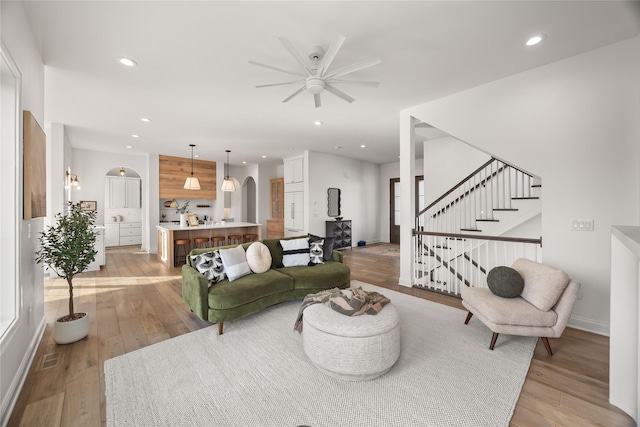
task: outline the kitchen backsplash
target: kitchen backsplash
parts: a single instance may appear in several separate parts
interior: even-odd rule
[[[187,209],[187,213],[192,213],[197,214],[200,221],[204,221],[206,215],[208,220],[215,219],[213,217],[215,210],[215,200],[206,200],[200,199],[194,200],[184,199],[175,199],[179,207],[183,206],[187,200],[189,200],[189,205]],[[179,221],[179,213],[176,212],[177,208],[169,206],[174,199],[160,199],[160,222],[166,222]]]
[[[142,209],[138,208],[137,209],[117,208],[112,209],[105,209],[104,218],[105,223],[124,222],[142,222]]]

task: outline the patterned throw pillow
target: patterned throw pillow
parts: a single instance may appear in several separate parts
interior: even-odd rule
[[[247,263],[245,251],[241,244],[236,247],[229,249],[220,249],[221,258],[229,281],[235,280],[241,277],[252,273],[248,263]]]
[[[334,243],[334,237],[322,237],[316,236],[312,234],[308,234],[309,239],[310,243],[318,240],[324,240],[323,251],[323,255],[324,261],[329,261],[333,260],[332,255]]]
[[[305,266],[309,265],[310,258],[309,247],[309,242],[307,238],[303,238],[286,240],[280,240],[280,244],[283,249],[283,259],[282,266],[286,267],[297,266]]]
[[[220,254],[218,250],[207,252],[197,255],[191,256],[194,265],[198,272],[199,272],[205,276],[209,282],[209,287],[214,284],[226,279],[226,275]]]
[[[309,243],[310,249],[310,265],[324,264],[324,260],[323,256],[324,250],[323,248],[324,244],[324,240],[317,240]]]

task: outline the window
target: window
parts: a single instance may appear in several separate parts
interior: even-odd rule
[[[17,184],[19,143],[20,103],[20,73],[4,46],[0,50],[0,199],[3,205],[0,211],[0,337],[3,337],[17,318],[19,293],[17,268],[18,240],[18,218],[19,212]]]

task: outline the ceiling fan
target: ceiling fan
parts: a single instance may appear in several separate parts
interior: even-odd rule
[[[304,84],[299,89],[281,102],[287,102],[299,94],[306,90],[313,94],[316,109],[321,106],[321,99],[320,94],[325,90],[350,103],[354,101],[353,98],[335,87],[334,84],[348,84],[372,87],[377,87],[379,82],[353,80],[344,80],[340,78],[346,75],[381,63],[380,58],[360,62],[331,71],[329,69],[338,52],[346,39],[339,34],[326,51],[321,46],[312,46],[307,56],[310,62],[305,59],[284,36],[279,39],[305,72],[287,70],[253,61],[248,62],[252,64],[300,77],[296,80],[278,83],[259,85],[254,86],[259,88],[295,84]]]

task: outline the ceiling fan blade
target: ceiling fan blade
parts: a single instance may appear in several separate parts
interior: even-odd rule
[[[280,68],[260,63],[250,60],[249,63],[255,65],[263,67],[282,72],[293,75],[304,77],[306,77],[303,73],[285,70]]]
[[[291,95],[282,101],[283,103],[287,102],[305,90],[306,90],[306,86],[303,86]]]
[[[355,99],[351,97],[345,93],[332,86],[329,84],[325,84],[325,89],[331,93],[337,96],[350,103],[352,103]]]
[[[305,80],[297,80],[295,81],[286,82],[269,84],[257,85],[254,87],[259,88],[260,88],[285,85],[300,83],[304,83]]]
[[[281,42],[299,64],[307,71],[308,75],[312,75],[311,69],[307,63],[304,59],[298,52],[295,48],[289,41],[286,37],[280,37],[279,39]]]
[[[330,66],[341,47],[346,39],[343,35],[338,35],[329,47],[322,59],[317,72],[319,76],[322,76]]]
[[[380,82],[371,81],[367,81],[345,80],[336,80],[333,79],[326,81],[326,83],[333,84],[335,83],[340,84],[345,84],[361,86],[372,87],[376,88],[379,86]]]
[[[316,108],[321,107],[321,96],[318,92],[318,94],[314,94],[314,98],[315,106]]]
[[[364,61],[347,66],[334,71],[326,75],[326,78],[329,79],[338,77],[357,71],[376,65],[380,64],[382,62],[378,57],[377,59]]]

